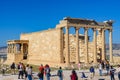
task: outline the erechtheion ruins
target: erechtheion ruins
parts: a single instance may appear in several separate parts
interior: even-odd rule
[[[20,36],[20,40],[9,40],[7,44],[8,44],[8,50],[7,59],[6,63],[10,64],[13,62],[17,62],[15,63],[21,62],[25,62],[29,64],[33,64],[37,65],[44,64],[49,64],[52,66],[66,66],[72,63],[77,64],[80,62],[85,63],[87,63],[86,64],[91,62],[96,63],[101,60],[106,60],[105,47],[105,31],[108,30],[109,32],[109,56],[110,56],[109,60],[112,64],[113,60],[112,51],[112,24],[113,22],[111,20],[102,22],[96,22],[95,20],[83,19],[66,17],[62,20],[56,26],[56,28],[43,31],[30,33],[22,34]],[[91,29],[92,29],[93,33],[93,39],[90,43],[89,41],[88,30]],[[75,31],[76,34],[71,34],[69,33],[69,29],[70,27],[74,27]],[[79,32],[82,27],[84,30],[84,34],[80,34],[80,32]]]

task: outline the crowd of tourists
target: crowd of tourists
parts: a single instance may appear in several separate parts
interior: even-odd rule
[[[32,71],[32,66],[28,66],[30,65],[28,64],[25,66],[23,63],[19,62],[18,66],[17,64],[18,74],[18,79],[31,80],[32,80],[33,74],[32,75],[33,69]],[[44,75],[46,78],[46,80],[50,80],[51,75],[50,71],[51,72],[50,66],[47,64],[44,66],[41,64],[39,67],[38,71],[39,69],[39,71],[37,75],[39,79],[40,80],[44,80]],[[59,77],[59,80],[63,80],[63,74],[62,67],[59,67],[58,72],[57,70],[57,75],[55,75]],[[11,72],[13,75],[16,74],[16,69],[15,71],[16,67],[16,64],[13,62],[10,67],[11,67]],[[73,71],[73,73],[74,73],[74,72]]]
[[[32,66],[28,65],[30,64],[25,65],[22,63],[20,61],[18,65],[17,65],[13,62],[10,67],[11,69],[11,74],[13,75],[17,73],[16,70],[17,68],[18,74],[18,79],[30,80],[34,80],[32,79],[33,77],[33,73]],[[118,76],[118,80],[120,80],[120,65],[117,66],[119,67],[117,71],[116,71],[117,70],[112,67],[114,66],[112,66],[107,62],[102,61],[102,62],[99,63],[98,68],[99,72],[99,76],[104,76],[102,75],[110,76],[110,80],[115,80],[114,74],[116,73],[114,72],[117,72]],[[42,64],[41,64],[38,69],[38,74],[35,76],[37,76],[39,80],[45,80],[43,79],[50,80],[51,75],[52,76],[50,72],[51,72],[51,69],[49,65],[47,64],[43,66]],[[95,74],[95,70],[96,70],[94,66],[94,65],[91,64],[90,68],[89,69],[89,74],[90,74],[89,78],[92,79],[94,78]],[[58,76],[59,80],[63,80],[63,76],[64,78],[62,67],[59,67],[55,76]],[[71,72],[70,79],[73,80],[78,80],[78,77],[76,72],[74,68],[74,66]],[[88,77],[84,71],[82,71],[81,74],[81,78],[85,78],[87,79]],[[80,71],[81,67],[81,63],[78,64],[78,68]],[[103,73],[103,69],[105,71],[106,69],[106,73]]]

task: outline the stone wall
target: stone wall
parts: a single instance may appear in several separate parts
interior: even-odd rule
[[[76,59],[76,39],[75,35],[70,34],[69,37],[69,41],[70,55],[70,61],[71,63],[75,63]],[[85,62],[85,47],[84,38],[79,38],[79,52],[80,62]],[[93,42],[89,42],[88,45],[88,52],[89,60],[88,58],[89,62],[93,61],[94,51],[94,46]],[[64,49],[64,56],[65,54],[65,48]],[[83,34],[82,37],[84,37]],[[65,46],[65,44],[63,45]],[[79,35],[79,37],[80,37],[80,36]],[[65,40],[65,39],[64,38],[64,40]]]
[[[75,35],[70,34],[69,37],[69,41],[70,55],[70,60],[71,64],[73,62],[75,62],[76,58],[76,39]],[[84,38],[79,38],[79,50],[80,62],[85,62],[85,45]],[[88,55],[89,59],[88,57],[89,62],[92,62],[93,61],[94,53],[94,42],[92,41],[90,42],[88,42]],[[100,59],[100,55],[98,54],[102,53],[100,51],[102,45],[100,44],[102,44],[101,39],[101,33],[99,30],[97,37],[97,59]],[[65,54],[65,48],[64,50],[64,56]],[[84,36],[83,34],[82,36]],[[65,44],[64,45],[65,47]]]
[[[23,40],[29,40],[29,44],[28,47],[29,45],[28,52],[29,52],[28,55],[28,63],[31,64],[38,64],[38,65],[42,63],[42,64],[51,63],[60,63],[60,29],[50,29],[52,30],[48,30],[40,32],[35,32],[27,34],[21,34],[20,39]]]
[[[60,59],[61,55],[61,52],[60,54],[61,50],[60,45],[62,44],[60,40],[63,38],[64,41],[63,42],[63,51],[64,49],[63,54],[65,59],[65,34],[64,37],[61,36],[61,32],[60,29],[52,29],[50,30],[49,30],[38,32],[29,33],[25,34],[21,34],[20,39],[23,40],[29,40],[28,54],[28,58],[27,60],[29,64],[34,64],[38,65],[42,63],[42,64],[46,64],[48,63],[52,65],[61,65],[64,63],[60,63],[61,57]],[[75,62],[76,58],[76,37],[74,35],[70,34],[69,36],[69,40],[70,54],[70,63]],[[80,62],[85,62],[85,47],[84,38],[79,38],[79,52]],[[88,57],[89,62],[93,61],[94,51],[94,45],[93,40],[92,42],[88,42],[88,56],[89,58]],[[100,53],[101,43],[101,32],[98,32],[97,41],[97,53]],[[97,55],[97,59],[98,58],[101,56]],[[83,35],[82,35],[83,37],[85,36]]]

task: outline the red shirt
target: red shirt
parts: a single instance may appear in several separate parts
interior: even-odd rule
[[[39,69],[40,72],[43,73],[44,73],[44,67],[42,66],[40,66]]]
[[[69,77],[71,77],[71,80],[77,80],[77,75],[75,74],[73,74]]]

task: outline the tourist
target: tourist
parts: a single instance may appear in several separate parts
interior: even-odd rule
[[[39,79],[39,80],[43,80],[44,78],[43,79],[44,74],[39,71],[39,73],[37,75]]]
[[[27,74],[28,77],[28,80],[32,80],[32,67],[31,65],[27,72],[28,76]]]
[[[120,80],[120,65],[118,65],[118,79]]]
[[[79,61],[78,66],[79,72],[80,70],[81,65]]]
[[[94,77],[95,73],[94,67],[92,65],[89,70],[90,70],[91,79]]]
[[[51,77],[50,70],[51,72],[49,65],[47,63],[45,66],[45,70],[46,80],[50,80],[50,75]]]
[[[107,61],[106,66],[107,76],[109,74],[109,70],[110,66],[108,62]]]
[[[41,64],[39,68],[39,71],[38,76],[40,80],[43,80],[44,76],[44,68],[42,64]]]
[[[71,80],[78,80],[78,78],[77,74],[75,70],[72,70],[72,74],[70,76]]]
[[[117,70],[115,69],[111,66],[110,73],[110,78],[111,80],[115,80],[114,76],[114,72]]]
[[[20,76],[23,80],[23,67],[21,62],[19,62],[18,67],[19,74],[18,75],[18,79],[20,79]]]
[[[100,62],[99,65],[99,75],[102,76],[102,66]]]
[[[25,80],[27,79],[28,73],[27,73],[29,68],[29,64],[27,64],[25,70]]]
[[[83,71],[81,77],[82,78],[87,78],[87,77]]]
[[[15,74],[15,63],[13,62],[11,66],[10,66],[12,74]]]
[[[61,67],[59,67],[59,69],[57,73],[58,77],[59,75],[59,80],[63,80],[63,72]]]
[[[103,70],[105,68],[105,64],[103,60],[101,63],[102,67]]]
[[[26,68],[24,64],[22,62],[22,68],[23,74],[24,76],[26,72]]]
[[[2,65],[2,71],[1,69],[2,73],[2,76],[6,75],[5,74],[5,72],[6,68]]]

